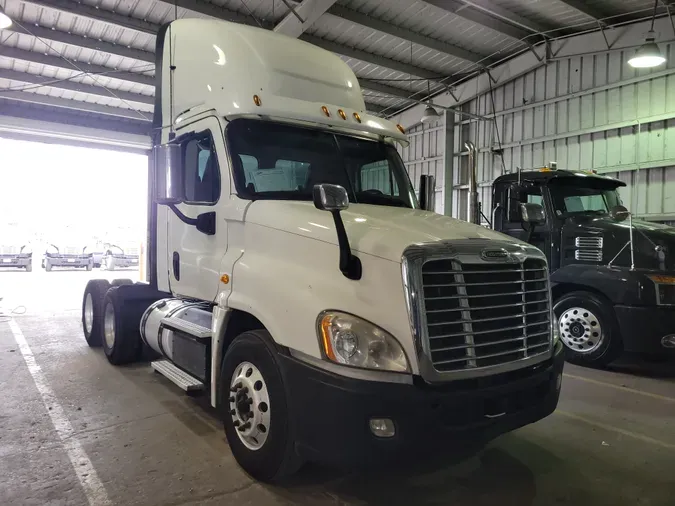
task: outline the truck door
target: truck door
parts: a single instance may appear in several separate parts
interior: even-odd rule
[[[223,209],[230,200],[230,181],[221,126],[218,118],[208,117],[182,126],[176,133],[175,143],[181,145],[184,192],[184,202],[171,207],[167,213],[167,261],[171,292],[177,295],[204,300],[213,300],[217,292],[220,275],[220,263],[227,247],[227,222],[223,217]]]
[[[506,209],[503,214],[504,218],[502,222],[503,227],[502,232],[521,240],[526,241],[540,249],[545,253],[550,262],[550,229],[551,220],[542,193],[542,187],[538,185],[526,185],[520,186],[514,185],[506,188]],[[520,203],[534,203],[542,206],[546,215],[546,225],[541,225],[536,227],[533,234],[529,238],[529,232],[527,228],[527,224],[523,223],[521,216],[520,207]]]

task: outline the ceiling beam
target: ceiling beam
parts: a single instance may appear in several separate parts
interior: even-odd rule
[[[387,85],[377,81],[365,78],[359,78],[358,80],[362,88],[394,97],[406,99],[414,93],[397,87]]]
[[[61,11],[107,22],[114,25],[138,31],[142,33],[153,34],[157,33],[159,26],[154,23],[115,12],[101,9],[87,4],[70,0],[19,0],[23,3],[26,3]]]
[[[54,83],[55,79],[29,73],[6,69],[0,69],[0,79],[5,79],[60,89],[108,98],[116,98],[121,100],[149,105],[154,105],[154,97],[122,90],[114,90],[108,91],[108,89],[100,86],[73,81],[60,80]]]
[[[593,19],[598,20],[611,16],[611,14],[604,12],[600,10],[595,6],[588,6],[587,1],[583,0],[557,0],[562,3]]]
[[[474,9],[464,3],[460,0],[423,0],[427,3],[451,13],[466,20],[498,32],[509,37],[520,40],[530,36],[532,32],[494,17],[482,11]]]
[[[284,18],[274,27],[274,31],[292,37],[297,38],[303,33],[338,0],[304,0],[288,12]],[[302,20],[298,19],[298,15]]]
[[[105,105],[42,95],[25,91],[9,91],[0,89],[0,98],[13,101],[18,101],[78,111],[83,111],[97,113],[115,117],[146,121],[150,121],[152,113],[142,112],[138,112],[131,109],[127,109]]]
[[[339,5],[335,5],[327,12],[332,15],[362,26],[406,40],[469,62],[476,63],[481,62],[488,63],[486,56],[478,54],[455,45],[397,26],[387,22]]]
[[[314,36],[303,34],[299,38],[322,48],[349,58],[353,58],[369,63],[427,79],[439,80],[445,77],[439,74],[407,63],[377,55],[361,50]],[[111,43],[96,40],[47,28],[30,26],[30,29],[15,28],[26,33],[32,32],[38,37],[136,59],[142,61],[154,62],[154,55],[149,52]],[[26,0],[36,5],[40,5],[80,16],[134,29],[129,23],[131,18],[120,14],[95,8],[84,11],[80,9],[81,4],[73,0]],[[219,19],[257,26],[256,22],[253,18],[201,0],[159,0],[163,3],[180,7]],[[147,29],[157,30],[159,25],[144,24],[143,33],[147,33]],[[271,29],[274,27],[268,22],[257,20],[265,28]]]
[[[465,4],[469,6],[485,13],[492,17],[496,18],[534,33],[541,33],[556,28],[551,26],[545,26],[527,19],[497,5],[488,0],[460,0]]]
[[[66,61],[66,60],[59,56],[40,53],[12,47],[0,46],[0,57],[5,57],[67,70],[74,72],[81,72]],[[73,61],[79,68],[88,73],[104,75],[108,77],[138,84],[155,87],[155,80],[153,76],[101,66],[79,61]]]
[[[5,30],[21,33],[41,39],[90,49],[96,51],[100,51],[108,54],[120,56],[150,63],[154,63],[155,59],[154,54],[150,52],[121,45],[95,39],[41,26],[28,26],[24,22],[21,27],[16,20],[13,25]]]

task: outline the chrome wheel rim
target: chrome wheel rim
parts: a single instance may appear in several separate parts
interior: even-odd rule
[[[106,344],[109,349],[113,348],[115,340],[115,331],[114,310],[112,304],[108,303],[105,308],[104,321],[104,336]]]
[[[89,334],[91,333],[93,325],[93,301],[91,293],[87,293],[85,300],[84,315],[85,330]]]
[[[239,439],[249,449],[254,451],[263,447],[269,434],[271,414],[269,392],[264,378],[258,368],[249,362],[243,362],[236,367],[231,380],[229,396],[229,412]]]
[[[573,307],[568,309],[562,313],[559,319],[560,336],[566,346],[577,353],[585,354],[590,353],[598,349],[602,344],[604,335],[600,320],[588,309],[577,307]]]

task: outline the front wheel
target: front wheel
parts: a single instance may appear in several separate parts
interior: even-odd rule
[[[560,337],[566,348],[566,355],[569,361],[586,365],[605,366],[619,357],[623,351],[623,346],[616,318],[611,303],[602,297],[593,293],[580,291],[563,295],[556,303],[554,309],[559,322]]]
[[[25,267],[27,273],[28,272],[32,272],[32,263],[28,263]]]
[[[50,262],[49,261],[45,261],[44,265],[46,272],[51,272],[52,270],[52,266]]]
[[[265,329],[242,333],[230,345],[223,360],[220,390],[225,432],[233,454],[241,467],[255,479],[266,482],[276,482],[292,474],[300,467],[301,461],[295,451],[292,437],[285,389],[270,335]]]

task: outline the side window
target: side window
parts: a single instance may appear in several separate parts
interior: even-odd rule
[[[391,173],[388,160],[382,160],[360,166],[360,191],[376,190],[386,195],[399,196],[399,191],[398,186]]]
[[[206,132],[187,139],[183,142],[184,164],[184,174],[185,196],[187,202],[211,204],[217,202],[220,196],[220,172],[216,153],[210,133]]]

